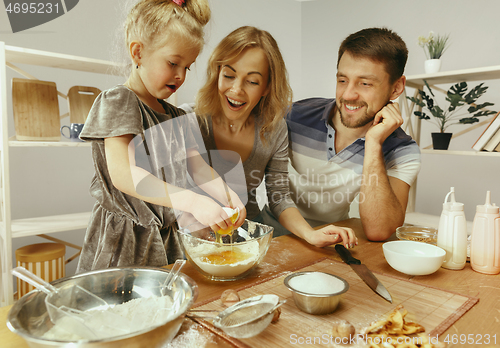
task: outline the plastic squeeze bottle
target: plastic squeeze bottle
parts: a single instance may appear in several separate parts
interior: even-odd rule
[[[496,274],[500,273],[500,219],[499,208],[495,204],[491,205],[491,196],[490,191],[487,191],[485,204],[476,206],[476,214],[473,223],[471,242],[471,253],[470,262],[473,270],[481,273],[490,274]]]
[[[451,187],[450,191],[446,196],[443,204],[443,208],[439,223],[437,241],[437,246],[443,248],[446,252],[445,260],[443,262],[442,267],[447,269],[458,270],[463,269],[465,265],[467,257],[467,239],[466,222],[463,203],[456,202],[454,187]],[[451,200],[448,202],[448,197]]]

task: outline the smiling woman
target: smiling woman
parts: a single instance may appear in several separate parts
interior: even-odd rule
[[[269,65],[264,51],[260,48],[254,48],[250,47],[245,49],[236,59],[222,67],[219,76],[218,84],[219,96],[225,117],[220,117],[218,126],[228,126],[223,124],[229,121],[230,131],[235,132],[242,128],[248,119],[250,114],[261,98],[267,94],[268,90],[268,77]],[[253,136],[250,142],[253,143]]]
[[[286,111],[291,102],[292,92],[288,82],[288,76],[282,56],[275,40],[268,32],[252,27],[240,27],[224,38],[213,51],[208,64],[208,79],[197,95],[195,110],[202,130],[205,146],[210,153],[214,168],[222,177],[229,173],[240,160],[245,171],[246,187],[239,189],[240,197],[249,199],[246,203],[247,218],[254,219],[261,213],[256,198],[256,190],[266,175],[268,197],[274,196],[272,205],[278,214],[293,204],[289,197],[286,180],[280,180],[287,177],[287,133],[284,117]],[[228,182],[229,186],[235,186],[236,182]]]
[[[202,132],[205,147],[210,155],[211,164],[220,176],[229,178],[228,185],[235,190],[246,204],[247,218],[274,227],[273,237],[283,234],[293,233],[315,245],[322,246],[343,241],[347,245],[354,245],[356,239],[351,229],[329,229],[316,232],[301,216],[290,195],[288,173],[288,131],[284,117],[291,104],[292,94],[284,61],[274,38],[267,32],[254,27],[240,27],[224,38],[214,50],[208,62],[207,81],[197,95],[195,109]],[[246,184],[238,190],[236,181],[231,182],[230,177],[239,162],[243,165]],[[258,204],[256,193],[258,187],[264,180],[268,203],[261,212]],[[278,223],[276,219],[288,221],[285,228]]]

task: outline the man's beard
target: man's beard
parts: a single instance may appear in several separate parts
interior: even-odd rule
[[[344,110],[341,106],[338,106],[340,117],[341,123],[347,128],[361,128],[372,122],[374,119],[375,115],[370,115],[365,112],[362,116],[355,119],[351,119],[347,117],[343,114]],[[365,102],[358,103],[349,103],[349,105],[355,106],[359,106],[363,107],[367,106]],[[346,101],[340,98],[340,104],[345,106]]]

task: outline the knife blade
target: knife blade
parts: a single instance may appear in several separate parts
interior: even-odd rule
[[[335,249],[344,262],[349,265],[362,280],[376,293],[389,302],[392,303],[392,298],[389,292],[384,286],[365,265],[361,263],[361,261],[355,258],[351,255],[350,251],[345,248],[342,244],[336,244]]]

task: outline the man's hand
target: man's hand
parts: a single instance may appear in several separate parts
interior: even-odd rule
[[[365,136],[366,141],[374,141],[381,145],[382,145],[389,135],[391,134],[399,127],[403,124],[403,118],[400,112],[399,105],[396,101],[395,103],[390,102],[377,113],[373,121],[373,125],[368,131]]]

